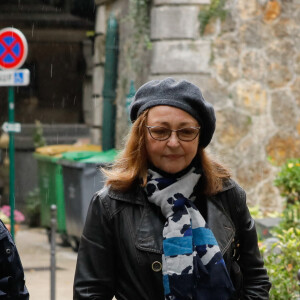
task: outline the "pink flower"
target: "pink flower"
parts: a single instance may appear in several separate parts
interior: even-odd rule
[[[24,221],[25,219],[24,215],[19,211],[15,209],[14,212],[14,218],[15,222],[19,223]],[[8,217],[12,216],[11,215],[11,210],[10,206],[6,205],[5,205],[3,206],[2,206],[0,210]]]

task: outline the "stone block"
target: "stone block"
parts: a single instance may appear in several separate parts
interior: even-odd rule
[[[154,5],[164,5],[181,4],[190,4],[188,5],[195,4],[210,4],[210,0],[154,0]]]
[[[293,75],[290,68],[285,65],[276,62],[272,62],[267,64],[267,75],[268,73],[267,79],[267,83],[269,87],[273,89],[276,88],[281,88],[288,85],[288,83],[292,80],[293,76]]]
[[[94,58],[93,60],[94,64],[104,64],[105,60],[105,36],[103,35],[99,35],[101,36],[96,36],[95,40],[94,41]]]
[[[282,207],[282,199],[280,196],[278,188],[274,186],[274,175],[268,180],[264,180],[264,184],[261,185],[257,187],[257,197],[260,207],[262,207],[265,212],[272,212],[280,210],[280,207]]]
[[[246,79],[255,80],[253,81],[263,82],[265,78],[266,74],[265,75],[266,65],[266,61],[262,52],[249,50],[243,53],[241,57],[241,66],[243,77]]]
[[[237,83],[232,91],[233,98],[234,104],[245,111],[249,112],[253,115],[258,115],[265,114],[267,110],[267,103],[268,105],[267,96],[267,92],[260,83],[252,81],[241,80]]]
[[[298,54],[295,59],[294,68],[296,73],[299,74],[300,74],[300,54]]]
[[[216,112],[217,126],[216,137],[218,142],[222,145],[229,147],[234,147],[248,134],[251,127],[251,118],[248,116],[240,112],[233,108],[227,108],[220,111]]]
[[[211,53],[210,42],[202,41],[193,42],[187,41],[163,41],[159,42],[153,42],[153,51],[151,71],[152,74],[161,74],[172,73],[176,74],[185,73],[200,73],[202,72],[207,73],[209,69],[209,64]]]
[[[299,135],[295,134],[291,135],[289,135],[283,132],[280,132],[274,136],[270,139],[266,148],[267,155],[271,158],[271,160],[279,165],[283,163],[288,159],[292,157],[300,157],[300,142]]]
[[[239,77],[239,59],[236,57],[229,57],[229,58],[224,61],[225,60],[218,60],[216,59],[214,63],[217,74],[226,82],[230,84],[236,81]]]
[[[249,1],[242,0],[238,0],[237,3],[237,8],[240,18],[245,20],[246,19],[252,18],[260,14],[261,14],[261,10],[257,0],[247,0]]]
[[[103,5],[97,7],[96,16],[95,29],[95,33],[98,34],[105,34],[106,28],[106,7]]]
[[[282,39],[275,39],[267,45],[266,45],[265,49],[265,53],[267,57],[270,62],[275,62],[282,65],[283,66],[287,66],[292,64],[292,59],[291,59],[298,51],[298,49],[295,49],[294,42],[285,38],[284,40]]]
[[[271,112],[273,121],[278,127],[281,130],[285,129],[286,130],[292,129],[295,125],[296,124],[295,120],[297,120],[297,108],[290,94],[285,90],[281,91],[277,91],[272,93],[271,95],[272,101],[271,108]]]
[[[161,7],[153,8],[151,14],[151,38],[154,39],[188,39],[192,38],[193,39],[197,37],[198,29],[198,24],[197,20],[198,12],[198,8],[195,6],[163,6]]]
[[[294,81],[292,85],[291,86],[291,91],[298,106],[300,107],[300,77],[297,77]]]
[[[93,70],[93,95],[97,96],[95,97],[100,97],[102,94],[103,87],[104,81],[104,67],[102,66],[95,66]]]
[[[257,22],[256,20],[253,20],[242,23],[240,27],[238,28],[239,44],[245,44],[246,47],[259,49],[263,48],[274,40],[274,35],[271,26],[262,26],[260,22]]]
[[[249,190],[254,187],[257,183],[262,181],[270,177],[271,173],[271,167],[269,163],[265,161],[255,161],[253,157],[252,159],[248,157],[248,159],[246,163],[242,163],[238,169],[237,170],[237,174],[236,174],[238,181],[241,185],[241,186],[247,190]],[[253,139],[252,139],[251,143],[254,143]]]
[[[297,21],[300,17],[300,13],[298,12],[299,14],[294,17],[294,19],[291,19],[287,17],[283,17],[278,20],[273,26],[273,30],[274,34],[276,37],[284,39],[289,36],[294,36],[298,34],[299,30],[299,25]]]

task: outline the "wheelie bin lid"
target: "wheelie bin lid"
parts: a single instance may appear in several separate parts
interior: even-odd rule
[[[49,156],[51,155],[46,155],[34,152],[33,155],[35,159],[39,161],[50,162],[55,162],[60,159],[60,155],[59,154],[57,155]]]
[[[68,152],[62,153],[61,158],[65,160],[74,161],[80,161],[92,157],[102,152],[99,151],[76,151],[72,152]]]
[[[114,149],[109,150],[101,152],[92,152],[88,151],[84,152],[67,152],[62,154],[62,157],[58,158],[57,159],[57,163],[64,166],[68,167],[77,168],[84,168],[88,165],[95,165],[100,166],[104,164],[109,164],[113,162],[115,158],[118,153],[118,151]]]
[[[60,144],[58,145],[52,145],[40,147],[36,149],[35,153],[37,153],[43,155],[61,157],[61,154],[67,152],[89,151],[93,151],[100,152],[102,149],[102,147],[98,145],[84,145]]]
[[[87,158],[80,160],[80,162],[87,163],[93,163],[97,164],[108,163],[112,163],[115,159],[118,153],[119,152],[115,149],[111,149],[107,151],[103,151],[96,154]]]

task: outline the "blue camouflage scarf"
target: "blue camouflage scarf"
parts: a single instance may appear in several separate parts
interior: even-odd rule
[[[217,242],[212,232],[208,227],[203,217],[193,203],[195,199],[194,188],[199,180],[201,175],[200,171],[193,166],[187,173],[178,178],[174,177],[164,177],[158,173],[150,169],[148,171],[148,181],[145,189],[149,200],[161,208],[162,213],[167,219],[163,232],[163,249],[162,262],[163,282],[166,300],[186,300],[190,299],[197,300],[224,300],[229,298],[233,290],[233,286],[229,276],[221,253]]]

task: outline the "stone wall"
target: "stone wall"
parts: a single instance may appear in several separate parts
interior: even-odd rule
[[[283,204],[278,191],[272,184],[279,165],[289,157],[300,157],[300,74],[299,70],[300,62],[300,26],[298,21],[300,17],[300,1],[275,1],[239,0],[226,2],[227,16],[225,21],[216,20],[208,25],[203,36],[199,35],[199,12],[207,1],[171,1],[155,0],[152,12],[151,36],[154,44],[150,79],[170,76],[189,79],[201,88],[206,99],[215,105],[217,117],[217,129],[209,151],[231,169],[235,178],[247,191],[248,201],[251,205],[258,204],[266,211],[280,209]]]
[[[208,0],[153,0],[151,15],[151,32],[152,48],[149,68],[146,62],[143,79],[156,79],[171,76],[177,79],[188,79],[200,87],[206,99],[215,106],[217,118],[217,130],[208,151],[231,169],[234,177],[245,189],[248,195],[248,203],[252,205],[259,204],[264,211],[280,210],[283,202],[277,189],[272,184],[278,170],[278,166],[288,158],[300,156],[300,7],[300,1],[234,0],[226,1],[227,16],[225,21],[215,20],[208,25],[203,36],[200,36],[198,13],[211,2]],[[120,81],[118,100],[117,146],[120,147],[126,130],[124,109],[125,103],[125,92],[128,84]],[[121,60],[120,70],[126,73],[126,65]],[[138,77],[136,88],[140,85],[141,77]]]

